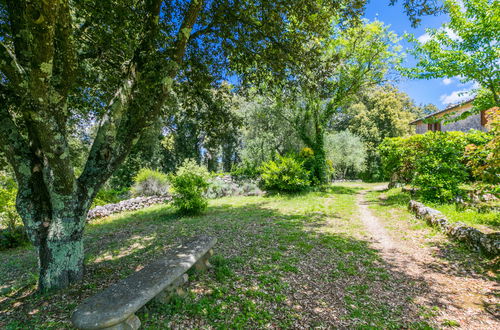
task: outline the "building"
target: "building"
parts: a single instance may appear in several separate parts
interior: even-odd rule
[[[484,131],[488,131],[487,122],[487,113],[490,111],[498,111],[498,108],[494,108],[484,111],[478,114],[474,114],[470,115],[464,119],[453,122],[450,122],[445,124],[439,121],[445,118],[450,119],[458,117],[466,111],[471,110],[473,105],[472,106],[473,98],[459,104],[447,107],[443,110],[430,114],[425,117],[416,120],[410,123],[410,125],[416,125],[416,134],[422,134],[428,131],[461,131],[466,132],[472,129]]]

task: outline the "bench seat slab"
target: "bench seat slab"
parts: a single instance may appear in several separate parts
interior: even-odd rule
[[[106,329],[124,322],[138,310],[177,280],[201,258],[205,256],[212,248],[216,242],[216,238],[205,236],[198,236],[182,244],[171,250],[160,259],[148,265],[141,270],[126,278],[112,285],[103,291],[87,299],[79,305],[73,314],[71,319],[74,326],[80,329]]]

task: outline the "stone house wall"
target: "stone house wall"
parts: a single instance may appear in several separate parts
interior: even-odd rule
[[[481,114],[473,114],[462,120],[445,124],[441,122],[441,131],[445,132],[452,131],[458,131],[467,132],[472,129],[483,131],[487,131],[487,128],[481,124]],[[448,114],[452,114],[450,118],[456,117],[469,110],[472,108],[472,103],[468,103],[456,108],[449,109],[451,110],[435,115],[439,118],[443,116]],[[414,123],[416,127],[416,134],[423,134],[428,131],[428,124],[421,121]]]

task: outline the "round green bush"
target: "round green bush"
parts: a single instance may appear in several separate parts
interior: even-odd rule
[[[134,184],[131,190],[134,196],[161,196],[167,194],[169,190],[168,179],[167,174],[151,169],[147,168],[143,168],[138,172],[134,178]]]
[[[262,164],[261,171],[261,175],[264,186],[266,190],[288,192],[296,192],[301,191],[309,187],[311,183],[309,179],[310,173],[304,168],[303,163],[292,157],[282,157],[280,155],[276,161],[269,161]]]
[[[419,193],[425,201],[446,202],[458,197],[461,193],[460,185],[474,180],[474,169],[468,161],[466,150],[471,143],[484,145],[493,138],[490,134],[478,131],[471,131],[467,133],[461,132],[429,132],[408,137],[386,138],[378,149],[381,157],[384,170],[393,182],[408,183],[419,188]]]

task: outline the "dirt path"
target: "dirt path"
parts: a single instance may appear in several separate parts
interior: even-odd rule
[[[363,190],[356,196],[361,218],[374,247],[380,251],[383,258],[391,267],[414,279],[418,282],[425,283],[428,288],[418,294],[417,304],[428,307],[433,319],[441,326],[459,326],[466,329],[500,329],[500,321],[498,313],[499,293],[498,284],[488,278],[459,265],[448,262],[436,256],[436,248],[422,243],[422,237],[408,237],[409,230],[405,230],[405,224],[400,224],[400,227],[390,226],[384,219],[380,219],[373,214],[366,199],[367,190]],[[372,189],[382,190],[386,187],[379,186]]]
[[[397,249],[392,239],[383,225],[381,225],[378,219],[373,215],[369,209],[368,204],[365,200],[365,195],[367,191],[363,191],[357,195],[357,203],[359,210],[361,219],[367,230],[371,235],[377,248],[385,253],[397,253]],[[375,190],[381,190],[385,187],[376,187]]]

